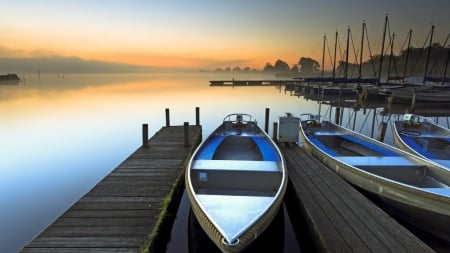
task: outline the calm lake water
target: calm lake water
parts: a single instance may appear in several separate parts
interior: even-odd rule
[[[185,122],[195,123],[195,108],[200,107],[200,122],[203,127],[203,136],[207,136],[222,120],[225,115],[235,112],[251,113],[263,126],[266,108],[270,108],[269,133],[273,133],[271,124],[288,112],[295,116],[310,112],[329,113],[329,106],[319,106],[317,102],[296,97],[284,92],[284,87],[209,87],[209,79],[279,79],[272,76],[259,76],[204,73],[171,74],[167,73],[151,74],[41,74],[40,78],[34,73],[21,75],[27,81],[18,85],[0,85],[0,155],[0,252],[16,252],[28,243],[141,145],[141,125],[148,122],[150,137],[165,124],[165,109],[170,108],[170,125],[181,125]],[[360,111],[356,118],[355,130],[371,135],[372,127],[371,110],[364,113]],[[353,123],[354,110],[348,109],[343,112],[344,122]],[[378,126],[381,118],[377,115],[374,136],[378,135]],[[393,143],[388,130],[385,143]]]

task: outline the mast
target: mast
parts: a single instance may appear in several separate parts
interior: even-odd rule
[[[325,46],[327,38],[325,33],[324,35],[323,47],[322,62],[322,66],[321,77],[325,76],[324,75],[324,68],[325,52]]]
[[[335,38],[334,53],[333,71],[333,79],[335,78],[336,72],[336,54],[337,48],[338,36],[338,32],[336,29]]]
[[[379,70],[378,77],[378,81],[379,83],[381,79],[382,65],[383,60],[384,56],[384,48],[385,42],[386,32],[388,21],[388,15],[386,14],[384,26],[384,30],[383,35],[382,44],[380,58]]]
[[[450,57],[450,48],[447,49],[448,52],[445,66],[443,74],[442,83],[442,85],[444,85],[446,81],[447,68],[448,68]]]
[[[362,63],[363,53],[364,39],[365,27],[366,23],[365,25],[365,20],[363,20],[362,33],[361,46],[360,57],[359,74],[359,79],[363,78],[362,77]]]
[[[391,72],[391,66],[393,59],[394,55],[393,54],[393,49],[395,37],[395,32],[394,34],[393,32],[392,37],[390,48],[390,56],[389,60],[388,69],[387,81],[389,81],[389,77]]]
[[[348,27],[347,32],[347,39],[346,52],[346,56],[345,67],[344,76],[346,80],[348,77],[348,65],[349,49],[349,43],[350,31],[350,27]]]
[[[449,64],[450,58],[450,47],[448,47],[447,50],[448,52],[446,61],[443,73],[442,84],[443,85],[444,85],[446,81],[445,78],[446,80],[447,69]],[[447,39],[450,35],[450,32],[448,36]],[[445,44],[444,47],[445,49]]]
[[[410,27],[408,35],[408,42],[406,58],[405,63],[403,75],[403,79],[402,77],[403,82],[405,81],[407,68],[408,61],[409,57],[411,41],[412,34],[412,30]]]
[[[430,39],[429,46],[428,50],[426,63],[425,67],[425,71],[423,81],[423,85],[425,82],[428,70],[428,66],[431,50],[432,42],[433,40],[434,26],[433,24],[431,28]]]

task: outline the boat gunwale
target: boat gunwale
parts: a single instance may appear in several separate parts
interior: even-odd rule
[[[266,229],[269,224],[266,224],[268,219],[273,219],[276,214],[279,210],[283,201],[282,197],[287,189],[288,177],[284,158],[278,146],[270,136],[258,126],[256,120],[252,120],[261,134],[255,135],[256,136],[261,136],[266,139],[274,147],[281,160],[277,162],[281,164],[281,180],[276,192],[267,208],[261,215],[255,217],[248,224],[250,225],[241,228],[234,238],[227,238],[227,234],[212,218],[209,213],[205,211],[198,198],[195,193],[194,186],[192,185],[191,172],[195,161],[196,155],[203,146],[203,145],[209,141],[211,136],[212,136],[220,130],[223,129],[225,124],[230,121],[225,120],[228,116],[239,114],[239,113],[227,115],[222,123],[202,142],[198,146],[193,153],[189,161],[186,171],[185,179],[188,195],[194,201],[190,201],[194,208],[193,209],[194,213],[199,211],[208,224],[213,224],[205,229],[203,222],[199,222],[204,230],[209,230],[217,236],[216,233],[220,233],[220,246],[216,244],[219,248],[226,247],[230,250],[229,246],[237,250],[242,247],[246,247],[250,242],[250,238],[255,237],[253,234],[263,228],[262,231]],[[233,243],[236,239],[238,239],[240,243],[234,244]],[[247,240],[241,240],[239,239],[246,236]],[[250,114],[242,114],[249,116],[254,119]],[[227,240],[231,244],[224,244]]]
[[[447,160],[445,159],[435,159],[431,157],[428,157],[420,152],[416,150],[408,144],[407,144],[405,140],[402,136],[402,132],[405,129],[399,129],[400,125],[402,124],[402,120],[395,120],[391,122],[391,126],[395,143],[400,147],[406,150],[407,152],[412,153],[420,157],[431,161],[445,167],[445,166],[434,160]],[[439,130],[445,133],[448,133],[448,135],[431,135],[424,138],[437,139],[450,138],[450,130],[446,128],[435,123],[433,120],[429,121],[427,117],[417,116],[421,118],[427,119],[426,123],[428,123],[431,127]],[[421,129],[415,130],[420,134],[413,137],[418,137],[422,136]],[[410,137],[407,133],[403,135]],[[446,169],[450,170],[450,168]]]
[[[360,176],[367,179],[375,181],[379,183],[384,184],[392,188],[401,190],[409,193],[418,195],[428,199],[432,199],[436,200],[440,202],[450,203],[450,195],[444,195],[429,191],[425,190],[428,188],[422,188],[390,179],[364,170],[338,159],[339,156],[332,156],[328,154],[312,142],[309,137],[304,131],[303,127],[301,127],[301,131],[304,136],[307,143],[317,151],[321,153],[321,159],[326,159],[328,158],[334,160],[336,165],[339,164],[343,165],[343,168],[347,170],[351,173],[356,173]],[[377,142],[370,142],[375,144],[379,143],[379,144],[388,148],[392,148],[392,151],[397,152],[405,156],[411,156],[425,166],[428,163],[435,166],[431,167],[437,170],[437,169],[448,172],[443,166],[418,156],[413,155],[407,152],[397,148],[375,140],[372,140]],[[348,133],[355,134],[365,140],[369,138],[362,135],[351,130],[343,129],[339,126],[338,127],[339,130],[348,131]],[[336,126],[333,122],[324,121]],[[342,174],[337,172],[334,170],[337,174]],[[373,141],[369,139],[368,141]]]

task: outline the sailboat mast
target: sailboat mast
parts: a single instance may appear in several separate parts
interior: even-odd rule
[[[346,54],[345,69],[344,76],[346,80],[348,77],[348,68],[349,62],[348,64],[349,50],[349,43],[350,31],[350,27],[348,27],[347,32],[347,37]]]
[[[423,83],[425,83],[426,77],[427,76],[429,60],[431,52],[431,48],[433,39],[434,27],[434,26],[433,24],[431,28],[430,39],[429,46],[428,50],[426,63],[425,67],[425,71],[423,81]]]
[[[359,79],[363,78],[362,77],[362,65],[363,53],[364,41],[365,27],[366,23],[365,25],[365,20],[363,20],[362,33],[361,42],[360,57],[359,74]]]
[[[379,70],[378,77],[378,81],[379,83],[381,79],[382,65],[383,60],[384,56],[384,49],[386,33],[388,21],[388,15],[386,14],[384,26],[384,29],[382,42],[380,58]]]
[[[392,37],[390,48],[390,56],[389,60],[388,69],[387,81],[389,81],[389,79],[391,72],[391,66],[393,59],[394,55],[393,53],[393,49],[395,37],[395,32],[394,34],[393,32]]]
[[[412,34],[412,30],[410,27],[408,35],[408,41],[407,52],[405,62],[404,70],[403,75],[403,79],[402,77],[403,82],[405,81],[407,68],[408,61],[409,57],[411,41]]]
[[[324,35],[323,46],[322,62],[322,66],[321,77],[325,76],[324,75],[324,68],[325,52],[325,46],[327,38],[325,33]]]
[[[446,81],[446,77],[448,65],[449,65],[450,57],[450,47],[447,48],[448,54],[447,52],[447,57],[445,65],[443,72],[442,81],[442,85],[444,85]],[[449,36],[450,38],[450,32],[447,37],[446,41],[448,41]],[[445,46],[444,44],[443,48],[445,49],[446,44]]]
[[[334,52],[333,73],[333,79],[335,78],[336,74],[336,56],[337,48],[338,36],[338,32],[336,29],[335,38]]]

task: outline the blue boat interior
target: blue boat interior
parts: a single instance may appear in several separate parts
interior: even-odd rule
[[[208,160],[214,159],[213,158],[214,154],[219,146],[225,138],[225,136],[221,135],[213,135],[215,136],[211,136],[201,148],[202,149],[198,151],[196,156],[195,159]]]
[[[414,136],[400,133],[400,137],[406,145],[420,154],[425,157],[432,160],[439,160],[441,164],[444,160],[450,160],[450,138],[442,138],[438,136],[426,136],[422,135],[418,136]]]
[[[280,155],[273,145],[264,137],[262,136],[253,136],[252,138],[254,142],[258,145],[260,151],[261,151],[263,158],[264,161],[281,161]]]
[[[401,135],[402,140],[410,147],[425,157],[429,159],[436,159],[436,157],[425,149],[425,148],[418,144],[415,140],[415,139],[410,136],[406,135]]]
[[[363,140],[350,135],[311,135],[307,137],[309,137],[310,141],[327,154],[331,156],[347,156],[351,155],[356,156],[398,156],[397,153],[392,151],[385,147],[376,145],[376,144],[369,142]]]
[[[214,135],[206,141],[197,154],[195,159],[208,160],[248,160],[271,161],[281,161],[281,157],[276,149],[268,139],[264,136],[238,136]]]
[[[446,180],[439,180],[439,176],[432,173],[428,167],[424,165],[416,163],[402,155],[375,143],[367,142],[354,136],[348,135],[338,135],[324,134],[313,135],[309,134],[308,138],[316,147],[324,152],[329,156],[334,157],[339,160],[344,164],[350,165],[370,173],[395,181],[421,188],[435,188],[433,189],[443,188],[449,191],[449,186],[443,183]]]
[[[339,137],[350,141],[361,145],[365,147],[375,151],[383,155],[388,156],[398,156],[398,154],[386,148],[363,140],[350,135],[340,135]]]
[[[195,192],[202,195],[260,196],[269,197],[275,196],[278,191],[283,178],[283,165],[280,153],[276,147],[266,135],[250,132],[233,134],[235,132],[225,131],[211,136],[205,141],[197,152],[191,168],[191,179]]]

